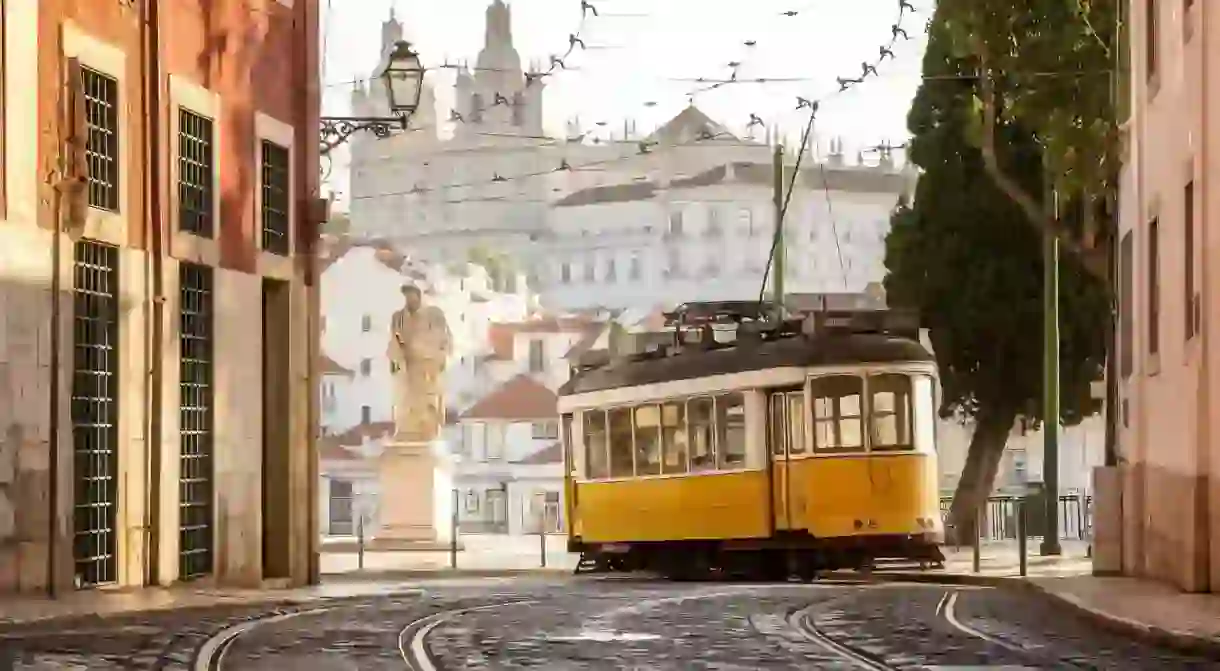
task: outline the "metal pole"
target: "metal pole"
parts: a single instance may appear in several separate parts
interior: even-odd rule
[[[1026,499],[1023,497],[1017,500],[1017,527],[1018,545],[1020,576],[1024,578],[1027,574],[1027,542]]]
[[[784,149],[782,144],[777,144],[774,150],[773,164],[774,178],[773,192],[775,232],[772,285],[773,289],[773,299],[778,309],[782,309],[784,303],[785,251],[783,202],[784,198],[784,187],[783,183],[784,173]]]
[[[546,533],[544,521],[544,514],[539,514],[539,528],[540,550],[540,564],[542,568],[547,568],[547,554]]]
[[[972,566],[974,573],[979,573],[981,569],[981,538],[986,502],[979,506],[976,514],[975,529],[975,533],[972,540],[973,548]]]
[[[364,516],[362,511],[357,519],[358,565],[358,569],[363,571],[365,564],[365,539]]]
[[[54,229],[51,244],[52,267],[51,290],[51,303],[49,404],[49,469],[48,496],[49,502],[46,588],[48,598],[57,598],[59,527],[60,430],[60,356],[62,319],[61,312],[61,236],[63,232],[61,221],[63,195],[58,189],[55,194]]]
[[[1043,416],[1044,444],[1043,464],[1045,488],[1045,525],[1041,551],[1044,556],[1060,555],[1062,551],[1059,539],[1059,422],[1060,414],[1059,375],[1059,242],[1053,231],[1048,230],[1044,236],[1044,408]]]
[[[456,569],[457,567],[458,532],[459,534],[458,514],[459,492],[455,487],[452,491],[451,532],[450,545],[450,569]]]

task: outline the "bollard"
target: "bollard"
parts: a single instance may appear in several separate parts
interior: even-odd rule
[[[986,501],[979,508],[976,514],[975,527],[975,533],[972,540],[973,548],[973,553],[972,564],[974,573],[979,573],[981,570],[981,539]]]
[[[544,517],[540,514],[538,523],[540,544],[540,564],[542,568],[547,568],[547,554],[546,533],[544,521]]]
[[[450,540],[450,568],[456,570],[457,566],[457,554],[459,531],[458,515],[459,505],[459,492],[455,487],[452,491],[451,529]]]
[[[1022,498],[1017,501],[1017,517],[1016,521],[1018,540],[1019,568],[1019,573],[1021,577],[1027,577],[1027,559],[1028,555],[1027,548],[1027,527],[1025,498]]]
[[[358,570],[363,571],[365,563],[365,545],[364,518],[362,512],[357,519],[357,532]]]

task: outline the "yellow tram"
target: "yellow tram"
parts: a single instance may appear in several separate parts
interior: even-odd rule
[[[876,558],[942,562],[935,437],[935,362],[918,340],[918,322],[897,312],[819,313],[802,320],[769,320],[770,306],[741,302],[687,303],[667,315],[674,342],[658,349],[581,367],[560,392],[567,484],[567,527],[570,551],[582,553],[582,568],[606,570],[654,570],[676,578],[722,572],[780,578],[795,574],[809,578],[819,569],[871,567]]]

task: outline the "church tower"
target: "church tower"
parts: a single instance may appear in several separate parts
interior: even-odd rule
[[[466,121],[457,128],[458,135],[491,132],[530,135],[541,134],[543,82],[539,79],[528,85],[522,67],[521,58],[513,45],[511,8],[501,0],[494,0],[485,11],[485,41],[476,61],[474,71],[461,78],[456,92],[459,100],[458,111]]]

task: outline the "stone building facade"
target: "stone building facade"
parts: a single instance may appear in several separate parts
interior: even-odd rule
[[[1203,1],[1167,3],[1141,0],[1128,5],[1129,90],[1125,92],[1124,161],[1120,195],[1119,266],[1119,431],[1120,467],[1100,473],[1096,548],[1105,570],[1167,581],[1189,592],[1220,592],[1220,372],[1220,314],[1215,309],[1220,283],[1217,195],[1220,191],[1220,128],[1216,128],[1220,88],[1220,4]]]
[[[202,578],[229,585],[296,585],[316,580],[316,335],[311,246],[321,209],[318,205],[318,0],[97,2],[93,0],[3,0],[4,200],[0,228],[0,594],[109,585],[136,587]]]

